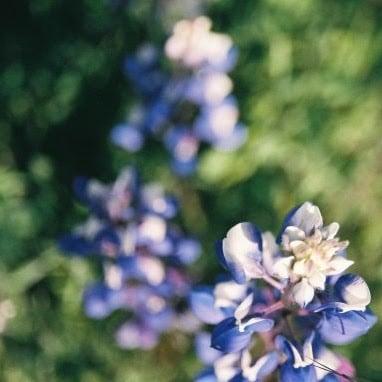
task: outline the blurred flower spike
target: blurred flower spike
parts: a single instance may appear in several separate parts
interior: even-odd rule
[[[137,151],[141,149],[147,136],[154,136],[163,142],[172,159],[172,168],[177,174],[185,176],[193,173],[197,165],[197,156],[202,143],[210,145],[218,150],[233,151],[245,142],[248,130],[239,122],[239,113],[236,98],[232,95],[233,83],[227,74],[236,64],[237,50],[229,36],[211,31],[211,22],[207,17],[201,16],[193,20],[181,20],[174,26],[173,33],[164,45],[164,54],[152,45],[143,45],[134,56],[127,56],[124,67],[127,75],[141,96],[141,100],[130,112],[127,122],[120,123],[112,131],[112,141],[117,145],[131,152]],[[160,65],[163,55],[170,61],[170,71],[164,71]]]
[[[351,363],[328,348],[327,344],[342,345],[350,342],[367,333],[377,320],[368,307],[371,300],[370,291],[365,281],[359,276],[345,272],[354,262],[347,259],[346,250],[349,243],[338,238],[339,223],[324,224],[319,208],[311,203],[307,202],[291,210],[285,219],[277,239],[269,232],[263,233],[251,223],[239,223],[229,230],[225,238],[217,244],[218,260],[230,274],[230,278],[219,280],[215,286],[199,286],[192,291],[190,301],[193,310],[200,320],[210,325],[215,325],[212,333],[203,332],[198,335],[196,341],[196,351],[206,368],[195,380],[199,382],[251,382],[264,381],[272,375],[277,375],[282,382],[322,381],[326,382],[354,380],[355,370]]]
[[[16,316],[16,309],[14,304],[11,300],[7,299],[0,301],[0,334],[4,332],[6,330],[8,322]]]
[[[199,255],[201,245],[194,239],[187,236],[171,221],[178,213],[178,204],[174,198],[166,194],[160,185],[156,184],[141,185],[136,172],[130,168],[125,168],[115,182],[110,185],[79,177],[75,183],[75,191],[79,200],[89,208],[90,216],[86,222],[61,238],[60,247],[69,254],[85,257],[90,257],[102,265],[103,279],[89,286],[84,292],[84,306],[87,316],[96,319],[104,319],[118,309],[128,312],[130,319],[119,328],[115,337],[121,347],[131,349],[137,348],[146,349],[152,348],[158,343],[161,333],[176,329],[192,332],[197,328],[198,322],[187,308],[185,297],[190,289],[190,279],[184,267],[195,261]]]

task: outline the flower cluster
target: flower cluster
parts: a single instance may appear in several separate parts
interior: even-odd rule
[[[193,316],[186,306],[184,297],[189,293],[190,281],[184,266],[191,263],[198,257],[200,249],[199,243],[192,238],[186,236],[171,220],[176,216],[178,207],[175,199],[165,194],[162,188],[156,184],[141,185],[134,169],[128,168],[121,172],[114,184],[106,185],[94,180],[80,178],[75,181],[75,192],[80,201],[90,209],[90,216],[85,223],[60,239],[60,246],[65,252],[97,259],[103,268],[103,280],[88,287],[84,294],[84,305],[87,316],[97,319],[105,318],[117,309],[129,312],[130,319],[120,327],[116,334],[116,338],[121,347],[149,349],[156,345],[161,333],[176,328],[192,332],[197,326]]]
[[[213,287],[204,286],[194,289],[191,295],[191,303],[194,313],[204,322],[215,326],[211,335],[206,332],[200,333],[196,340],[197,354],[208,367],[197,378],[198,382],[217,382],[261,381],[278,372],[280,382],[317,381],[327,382],[352,380],[355,372],[350,362],[328,348],[327,344],[347,344],[367,332],[376,323],[376,318],[367,306],[371,299],[369,288],[361,277],[353,274],[344,274],[345,270],[354,263],[346,258],[348,242],[340,241],[337,236],[339,225],[335,223],[324,226],[320,210],[309,201],[292,210],[287,216],[277,240],[268,232],[263,233],[251,223],[239,223],[229,230],[226,236],[217,246],[218,257],[222,265],[230,272],[232,279],[221,280]]]
[[[166,42],[164,50],[166,57],[170,60],[172,71],[168,73],[161,69],[160,63],[162,55],[153,45],[143,45],[134,57],[127,57],[125,64],[126,73],[142,96],[142,101],[132,109],[126,122],[117,125],[112,132],[112,142],[129,151],[137,151],[141,149],[146,136],[156,136],[163,141],[172,158],[172,167],[178,175],[187,175],[193,172],[197,164],[197,155],[202,141],[220,150],[234,150],[245,141],[247,133],[246,128],[238,121],[239,113],[236,98],[231,94],[233,83],[227,74],[236,63],[237,51],[227,35],[211,32],[211,21],[205,17],[199,17],[191,21],[187,20],[179,21],[175,26],[172,34]]]

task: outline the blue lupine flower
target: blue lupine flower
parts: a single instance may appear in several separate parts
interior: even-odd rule
[[[201,143],[206,143],[219,150],[235,150],[245,142],[248,130],[239,122],[239,113],[236,99],[232,94],[233,83],[227,74],[234,66],[238,55],[230,37],[211,31],[211,21],[205,17],[199,17],[191,21],[183,20],[175,25],[173,32],[165,44],[164,53],[172,64],[172,71],[167,73],[160,67],[161,53],[153,45],[145,44],[132,56],[127,57],[124,64],[124,70],[141,97],[141,101],[131,111],[127,121],[116,125],[111,134],[112,142],[130,152],[140,151],[147,136],[153,136],[162,141],[170,154],[172,168],[177,174],[185,176],[194,172],[198,162],[197,158]]]
[[[128,168],[123,170],[115,182],[109,185],[80,177],[75,183],[75,190],[79,200],[89,208],[90,216],[86,222],[61,238],[59,244],[64,251],[72,255],[92,257],[103,265],[103,278],[86,288],[83,299],[85,312],[90,318],[103,319],[117,310],[127,310],[132,318],[120,328],[116,335],[117,342],[124,348],[152,348],[159,340],[161,333],[182,327],[184,331],[194,331],[197,327],[188,310],[180,307],[190,291],[190,279],[184,267],[196,260],[200,252],[200,244],[194,239],[185,235],[171,220],[175,217],[178,211],[178,203],[173,197],[165,194],[161,186],[154,184],[142,185],[133,169]]]
[[[263,233],[252,223],[240,223],[231,228],[224,239],[217,243],[218,260],[233,278],[212,286],[195,287],[191,294],[191,306],[197,317],[205,323],[216,326],[212,329],[210,347],[221,352],[219,357],[208,349],[201,349],[206,343],[207,334],[203,334],[203,342],[197,342],[197,351],[207,368],[197,377],[196,381],[239,382],[255,382],[265,380],[269,375],[278,373],[281,382],[319,381],[326,382],[345,380],[353,377],[355,372],[350,362],[328,349],[325,344],[346,344],[367,333],[377,320],[368,307],[371,300],[370,291],[365,281],[359,275],[342,273],[354,262],[347,259],[345,250],[349,242],[340,241],[337,235],[339,224],[333,223],[325,226],[319,208],[307,202],[290,211],[285,220],[277,241],[270,232]],[[219,361],[228,359],[228,372],[219,376],[217,372]]]

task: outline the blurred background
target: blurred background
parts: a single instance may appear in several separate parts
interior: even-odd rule
[[[349,346],[341,347],[340,352],[350,357],[357,367],[359,376],[372,381],[382,381],[382,3],[378,0],[213,0],[202,4],[194,0],[172,1],[131,0],[20,0],[6,4],[1,13],[0,114],[0,380],[6,382],[43,381],[167,381],[190,381],[200,366],[193,354],[191,339],[181,334],[165,337],[157,349],[150,353],[122,351],[114,344],[113,335],[117,316],[98,322],[84,317],[81,304],[83,287],[97,274],[90,262],[65,257],[56,247],[55,238],[82,220],[86,212],[74,199],[71,187],[75,175],[86,175],[110,182],[125,164],[137,164],[146,181],[159,180],[182,201],[182,220],[188,231],[199,236],[203,245],[203,253],[194,270],[199,281],[207,281],[220,271],[212,246],[234,223],[245,220],[254,221],[265,230],[276,230],[287,210],[298,203],[309,199],[319,205],[327,222],[338,221],[341,225],[341,237],[351,241],[349,256],[356,262],[352,269],[368,280],[373,296],[372,308],[381,319],[369,334]],[[214,22],[213,30],[231,35],[240,52],[238,64],[232,74],[242,119],[249,126],[249,139],[243,147],[232,153],[220,153],[211,149],[203,150],[198,172],[191,179],[180,180],[171,174],[164,149],[152,143],[133,156],[112,146],[108,138],[112,127],[125,116],[135,97],[132,87],[122,74],[121,64],[125,56],[146,41],[162,44],[174,20],[200,12],[201,5]]]

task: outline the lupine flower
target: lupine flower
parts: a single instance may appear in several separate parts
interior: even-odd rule
[[[135,171],[127,167],[112,185],[103,184],[97,181],[80,178],[75,182],[75,189],[78,199],[89,208],[90,216],[86,222],[71,233],[62,237],[60,241],[61,248],[68,253],[80,256],[91,257],[103,266],[103,278],[89,286],[84,293],[84,308],[87,315],[95,319],[103,319],[117,310],[129,311],[131,318],[117,330],[116,339],[121,347],[149,349],[158,343],[161,333],[180,327],[179,320],[183,323],[184,330],[195,330],[195,320],[181,305],[190,288],[190,279],[185,270],[185,266],[191,263],[198,257],[200,249],[199,243],[195,239],[188,237],[171,221],[177,214],[178,206],[174,198],[165,194],[162,188],[157,184],[141,185]]]
[[[190,175],[197,167],[197,156],[202,143],[207,143],[220,150],[236,150],[246,139],[246,129],[239,121],[239,112],[235,97],[231,94],[233,85],[227,73],[235,66],[237,51],[229,36],[211,31],[211,21],[205,17],[199,17],[193,20],[182,20],[175,25],[173,32],[165,44],[163,53],[150,44],[143,45],[134,56],[128,57],[125,62],[124,69],[141,97],[141,102],[132,109],[126,122],[118,124],[113,130],[111,137],[113,142],[127,151],[134,152],[141,149],[147,136],[153,136],[162,141],[172,157],[172,170],[181,175]],[[172,70],[165,72],[160,65],[163,54],[170,60]]]
[[[326,347],[331,344],[339,345],[348,343],[365,334],[376,323],[376,318],[368,307],[371,297],[367,284],[360,276],[344,272],[353,264],[345,255],[348,242],[338,239],[339,223],[332,223],[325,226],[319,209],[309,201],[292,210],[287,216],[277,239],[269,232],[263,233],[252,223],[240,223],[231,228],[224,239],[217,244],[217,252],[220,263],[229,271],[231,279],[220,281],[214,286],[201,286],[194,288],[190,296],[191,307],[198,318],[207,324],[215,325],[211,333],[203,332],[196,339],[197,354],[206,367],[195,380],[199,382],[254,382],[266,380],[269,376],[277,374],[281,382],[322,381],[326,382],[352,380],[355,374],[354,368],[350,362]]]

